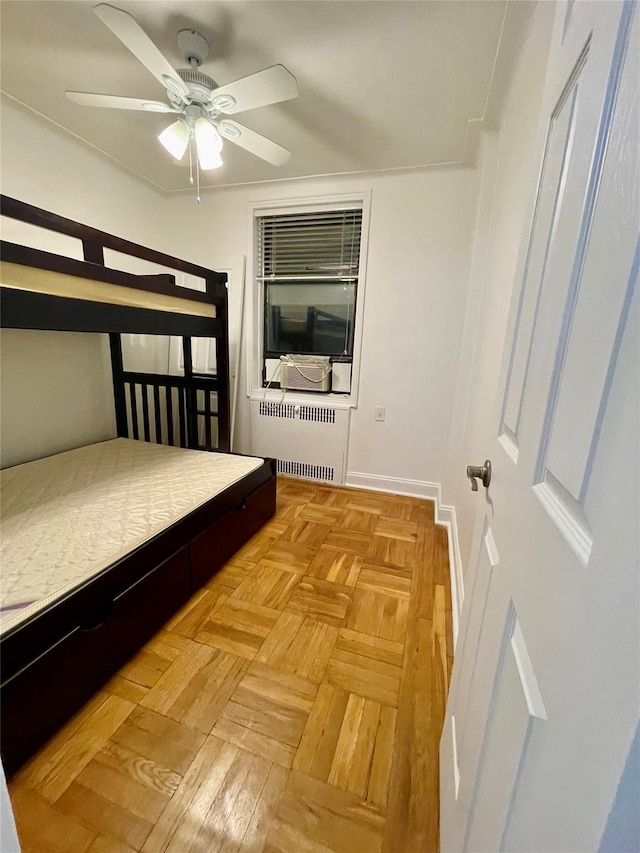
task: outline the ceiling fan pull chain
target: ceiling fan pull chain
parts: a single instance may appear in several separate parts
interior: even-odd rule
[[[189,139],[189,166],[190,170],[189,175],[190,184],[193,185],[194,182],[193,177],[193,141],[191,137]]]
[[[201,203],[200,192],[200,171],[199,162],[200,161],[196,160],[196,177],[197,187],[196,185],[197,193],[197,203],[199,204]]]

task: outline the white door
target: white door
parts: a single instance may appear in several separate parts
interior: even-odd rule
[[[441,748],[441,850],[559,852],[599,850],[639,720],[640,619],[638,534],[639,384],[638,279],[640,214],[640,14],[634,2],[570,2],[558,7],[542,113],[544,150],[532,224],[524,237],[498,393],[495,433],[485,454],[494,464],[489,490],[479,487],[477,524]],[[464,460],[480,466],[485,458]]]

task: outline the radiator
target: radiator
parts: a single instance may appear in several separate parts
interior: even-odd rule
[[[276,458],[278,462],[278,472],[290,476],[322,482],[344,484],[346,464],[350,409],[340,409],[329,406],[252,400],[251,405],[251,430],[252,454],[263,457],[268,456]]]

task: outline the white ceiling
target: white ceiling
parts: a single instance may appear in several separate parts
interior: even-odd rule
[[[202,69],[221,85],[277,63],[283,63],[299,81],[300,97],[296,100],[243,113],[234,118],[293,151],[288,164],[276,169],[226,141],[221,168],[202,177],[205,187],[305,176],[419,167],[459,162],[473,154],[465,146],[469,122],[484,117],[505,15],[506,0],[287,0],[212,2],[208,0],[110,0],[115,5],[131,13],[175,67],[184,67],[176,45],[176,31],[188,27],[202,32],[210,43],[210,54]],[[82,0],[1,0],[1,86],[5,93],[91,144],[160,189],[173,192],[188,189],[188,168],[173,161],[156,140],[156,135],[174,119],[168,116],[84,107],[68,101],[63,92],[68,89],[164,100],[164,89],[92,12],[93,3]]]

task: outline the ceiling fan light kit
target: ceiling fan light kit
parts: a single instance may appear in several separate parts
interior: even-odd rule
[[[189,68],[175,70],[130,14],[107,4],[102,3],[94,7],[94,11],[101,20],[165,88],[169,104],[128,97],[67,91],[67,98],[81,105],[177,114],[181,116],[157,137],[163,146],[178,162],[182,160],[190,142],[196,146],[198,167],[204,171],[222,166],[221,152],[224,138],[273,165],[283,165],[292,155],[287,149],[235,121],[224,120],[224,116],[292,99],[298,96],[297,81],[283,65],[276,65],[220,87],[213,79],[198,69],[208,55],[208,43],[201,34],[189,28],[178,32],[178,46]]]
[[[190,134],[189,129],[183,120],[179,119],[164,130],[158,137],[159,141],[163,146],[175,159],[179,161],[183,158],[189,142]]]
[[[195,138],[200,168],[203,170],[209,170],[217,168],[222,165],[222,160],[220,154],[223,144],[222,138],[215,127],[206,118],[198,118],[195,123]]]

